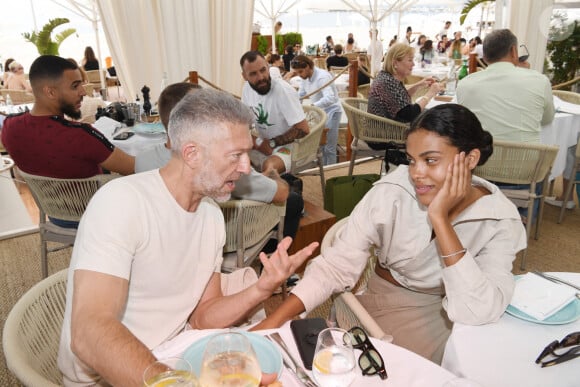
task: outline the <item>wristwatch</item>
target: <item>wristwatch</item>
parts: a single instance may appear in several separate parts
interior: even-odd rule
[[[274,139],[270,139],[269,141],[269,145],[273,150],[276,146],[276,143]]]

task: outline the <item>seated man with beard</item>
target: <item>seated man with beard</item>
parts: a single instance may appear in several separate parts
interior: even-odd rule
[[[20,169],[31,174],[59,178],[86,178],[102,173],[104,169],[125,175],[134,173],[134,158],[111,144],[102,133],[90,125],[68,120],[63,115],[76,119],[81,117],[80,107],[85,92],[79,67],[65,59],[57,56],[44,55],[37,58],[31,66],[29,77],[35,99],[32,111],[10,116],[4,122],[2,133],[2,142]]]
[[[297,93],[288,83],[280,79],[274,79],[270,77],[268,64],[262,54],[256,51],[248,51],[241,57],[240,64],[245,82],[242,93],[242,102],[251,108],[256,118],[255,124],[259,137],[253,137],[253,148],[250,155],[253,166],[258,170],[263,171],[275,170],[282,174],[289,171],[291,162],[292,142],[296,139],[304,137],[309,133],[309,129],[302,106]]]

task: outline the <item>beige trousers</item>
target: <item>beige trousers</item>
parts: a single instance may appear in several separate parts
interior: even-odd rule
[[[442,306],[442,295],[425,294],[394,285],[373,273],[369,280],[367,292],[356,297],[383,330],[394,337],[393,343],[410,350],[438,364],[441,362],[446,342],[451,332],[452,324]]]

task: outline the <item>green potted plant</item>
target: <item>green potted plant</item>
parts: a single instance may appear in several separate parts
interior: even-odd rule
[[[55,28],[63,24],[69,23],[69,19],[65,18],[57,18],[55,19],[50,19],[48,23],[44,25],[40,32],[33,31],[32,33],[21,33],[25,40],[35,44],[40,55],[59,55],[59,46],[65,39],[76,32],[76,29],[72,28],[66,29],[56,35],[54,42],[52,39],[52,34]]]
[[[268,41],[266,37],[262,35],[258,35],[256,38],[257,46],[257,51],[259,51],[262,55],[266,55],[267,53],[268,45]]]
[[[548,71],[552,76],[552,84],[554,85],[566,82],[574,78],[580,68],[579,48],[580,42],[580,24],[577,20],[572,23],[566,24],[566,18],[561,16],[563,27],[559,28],[555,28],[550,31],[550,35],[546,50],[550,61],[551,66],[549,66]],[[571,86],[564,88],[570,90]]]

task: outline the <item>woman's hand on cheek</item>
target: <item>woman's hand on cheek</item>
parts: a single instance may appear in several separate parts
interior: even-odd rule
[[[439,191],[429,206],[428,212],[429,216],[432,220],[437,217],[447,218],[450,212],[466,195],[469,189],[471,183],[470,172],[468,165],[468,161],[464,152],[455,155],[453,162],[448,167],[443,187]]]

